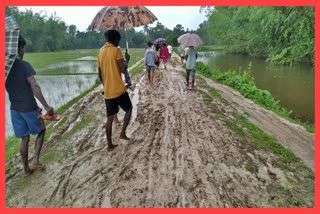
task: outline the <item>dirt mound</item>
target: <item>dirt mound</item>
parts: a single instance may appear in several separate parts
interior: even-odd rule
[[[46,143],[41,160],[47,164],[46,172],[37,171],[31,176],[24,179],[21,175],[21,164],[18,157],[7,164],[6,199],[6,207],[314,207],[314,184],[312,171],[307,169],[298,173],[295,166],[283,169],[276,164],[280,157],[269,152],[255,149],[226,125],[226,118],[233,118],[240,110],[234,106],[245,106],[255,112],[258,108],[255,104],[244,99],[234,100],[228,105],[207,93],[198,86],[198,91],[187,90],[178,57],[176,55],[167,70],[156,71],[154,87],[149,86],[144,72],[134,78],[135,88],[133,92],[129,92],[134,106],[132,118],[126,134],[131,138],[130,142],[119,139],[121,124],[113,124],[113,142],[120,145],[113,151],[107,153],[105,130],[106,113],[101,88],[96,89],[70,108],[64,115],[65,119],[57,123],[61,125]],[[289,124],[283,129],[300,130],[286,133],[298,133],[297,136],[306,136],[306,141],[311,143],[313,137],[300,128]],[[229,89],[206,79],[208,86],[217,88],[224,97]],[[293,144],[298,144],[303,141],[299,138],[295,138],[291,135],[278,137]],[[279,120],[275,114],[266,116],[273,121]],[[276,137],[280,130],[274,129],[269,134]],[[124,113],[120,111],[119,118],[123,120]],[[209,102],[205,97],[211,97]],[[251,111],[245,110],[250,115]],[[259,116],[253,118],[259,120]],[[297,149],[297,153],[303,152]],[[234,99],[226,96],[230,100]]]

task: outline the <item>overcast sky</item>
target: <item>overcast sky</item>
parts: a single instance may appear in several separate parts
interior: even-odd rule
[[[172,30],[177,24],[181,24],[185,30],[189,27],[189,30],[196,30],[201,23],[205,20],[207,20],[204,13],[199,12],[200,6],[146,6],[159,20],[148,26],[154,27],[158,21],[168,28]],[[42,6],[26,7],[22,6],[18,8],[23,11],[27,8],[35,12],[46,11],[48,16],[56,12],[56,16],[60,17],[68,25],[72,24],[76,25],[79,31],[85,31],[96,14],[103,6]],[[139,28],[136,30],[140,30],[143,28]],[[40,12],[44,14],[44,12]]]

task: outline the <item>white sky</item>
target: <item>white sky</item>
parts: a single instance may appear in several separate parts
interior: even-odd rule
[[[206,20],[205,13],[199,13],[200,6],[147,6],[147,8],[159,19],[149,26],[154,28],[157,22],[158,21],[166,27],[172,30],[177,24],[181,24],[185,30],[189,27],[189,30],[196,30],[201,23]],[[77,30],[81,31],[85,31],[96,14],[103,6],[32,6],[34,7],[26,6],[20,6],[19,9],[23,11],[27,8],[32,10],[34,12],[46,11],[48,16],[56,12],[56,16],[60,17],[67,25],[73,24],[77,26]],[[143,27],[135,29],[140,31]]]

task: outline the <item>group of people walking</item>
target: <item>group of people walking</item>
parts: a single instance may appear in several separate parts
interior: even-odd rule
[[[148,79],[151,86],[153,86],[153,80],[154,72],[157,68],[159,71],[159,67],[162,62],[164,69],[167,69],[167,62],[170,61],[172,52],[172,46],[170,45],[167,46],[165,43],[161,45],[157,44],[155,45],[151,42],[147,42],[147,47],[145,52],[144,63],[146,67],[146,70],[148,74]]]
[[[145,54],[145,59],[144,61],[148,75],[148,79],[151,86],[153,86],[154,72],[161,62],[163,63],[164,67],[164,69],[167,69],[167,62],[170,61],[172,53],[172,46],[170,45],[167,46],[165,43],[161,46],[157,44],[155,45],[155,49],[152,42],[148,42]],[[195,77],[195,69],[196,61],[198,56],[196,51],[193,46],[189,46],[191,47],[185,47],[185,48],[181,50],[180,54],[181,58],[181,63],[184,63],[184,60],[186,60],[186,85],[189,89],[189,80],[191,80],[191,88],[194,89]],[[158,56],[157,52],[161,52]]]
[[[23,60],[26,42],[20,34],[18,44],[18,51],[19,55],[15,61],[7,78],[6,83],[6,89],[8,93],[11,104],[11,115],[14,132],[16,137],[21,138],[21,146],[20,151],[25,175],[29,175],[36,169],[45,167],[39,160],[46,130],[40,108],[37,105],[35,98],[37,98],[50,116],[55,115],[54,109],[48,105],[42,94],[41,89],[35,79],[36,72],[29,63]],[[127,68],[130,60],[130,56],[126,51],[125,60],[119,47],[119,43],[121,39],[120,33],[116,30],[109,30],[104,33],[105,43],[98,53],[97,60],[98,74],[103,87],[103,92],[107,118],[105,129],[107,140],[107,150],[111,151],[118,146],[112,142],[112,125],[120,108],[124,109],[125,115],[119,139],[130,140],[126,135],[126,131],[131,117],[132,109],[132,104],[121,74],[125,74],[127,85],[131,86],[131,82]],[[164,44],[154,46],[153,42],[148,42],[145,54],[145,58],[144,62],[150,85],[154,85],[154,72],[161,62],[164,66],[167,70],[167,62],[171,59],[172,51],[172,46]],[[191,75],[192,84],[192,88],[194,87],[196,52],[192,46],[186,54],[186,60],[187,86],[189,86],[189,75]],[[35,142],[35,153],[32,167],[29,166],[28,159],[28,146],[30,139],[30,135],[37,135]]]

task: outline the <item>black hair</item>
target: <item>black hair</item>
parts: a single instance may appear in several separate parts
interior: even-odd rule
[[[160,45],[158,43],[156,46],[156,50],[157,52],[160,48]]]
[[[148,47],[150,47],[154,44],[153,43],[149,41],[147,44]]]
[[[121,37],[120,33],[116,30],[107,30],[104,34],[105,38],[107,41],[111,41],[115,42],[116,41],[120,41]]]
[[[26,40],[22,37],[24,36],[19,35],[18,42],[18,49],[22,48],[26,46]]]

